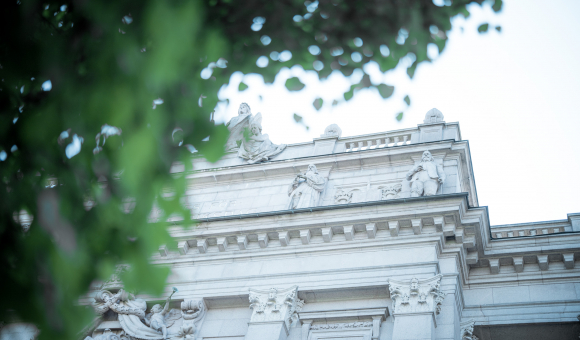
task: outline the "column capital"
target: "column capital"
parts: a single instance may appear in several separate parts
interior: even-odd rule
[[[249,289],[249,297],[250,307],[253,311],[250,319],[250,323],[257,323],[279,321],[283,321],[288,330],[292,322],[298,319],[298,313],[304,304],[303,300],[298,299],[297,294],[298,286],[293,286],[285,289],[272,288],[268,290]]]
[[[408,281],[403,281],[388,279],[389,292],[391,296],[393,316],[408,314],[423,314],[428,313],[432,314],[435,323],[435,315],[439,314],[443,300],[446,294],[441,289],[440,284],[442,275],[440,274],[431,278],[421,280],[414,278]]]

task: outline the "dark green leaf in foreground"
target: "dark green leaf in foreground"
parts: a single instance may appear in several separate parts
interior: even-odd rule
[[[390,86],[385,84],[381,84],[377,86],[377,88],[382,98],[388,98],[393,95],[394,90],[394,86]]]
[[[285,87],[290,91],[297,91],[302,90],[305,86],[297,77],[293,77],[286,80]]]
[[[403,117],[403,112],[399,112],[396,116],[397,121],[401,121]]]
[[[294,119],[297,123],[301,123],[303,121],[303,117],[295,113],[294,115],[293,113],[293,117]]]
[[[484,33],[488,31],[489,25],[490,24],[483,24],[478,27],[478,32],[480,33]]]
[[[314,100],[313,105],[318,112],[321,108],[323,104],[323,100],[322,98],[318,98]]]
[[[404,100],[407,105],[410,105],[410,98],[408,95],[404,97]]]
[[[501,26],[496,26],[495,28],[497,32],[501,32],[502,28]]]

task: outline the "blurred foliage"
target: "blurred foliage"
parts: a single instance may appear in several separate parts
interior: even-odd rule
[[[298,77],[292,77],[288,79],[287,79],[285,83],[285,87],[290,91],[297,91],[302,90],[305,86],[299,79]]]
[[[164,222],[171,216],[181,216],[185,225],[191,222],[187,202],[183,200],[187,188],[184,176],[169,173],[174,162],[182,163],[186,172],[192,170],[191,153],[197,151],[212,162],[221,157],[228,129],[213,122],[212,113],[219,101],[217,93],[235,71],[260,74],[270,83],[282,68],[300,64],[305,70],[316,70],[321,79],[336,70],[347,76],[372,60],[384,72],[394,68],[403,57],[412,60],[408,72],[411,77],[419,63],[427,61],[428,43],[444,49],[454,15],[469,15],[466,5],[483,1],[456,0],[441,8],[430,1],[258,1],[211,0],[207,1],[90,1],[16,0],[5,3],[0,14],[1,35],[0,44],[0,247],[3,296],[0,303],[0,321],[21,320],[39,325],[41,338],[75,339],[93,316],[91,308],[79,307],[78,301],[96,282],[108,279],[119,263],[129,264],[131,269],[122,275],[127,290],[161,294],[169,269],[149,265],[150,257],[162,243],[174,248]],[[372,84],[367,74],[344,95],[349,100],[358,89],[375,87],[384,99],[393,94],[392,85]],[[493,1],[493,10],[501,10],[501,0]],[[295,113],[294,119],[303,125],[303,118]],[[241,83],[238,91],[244,91],[248,85]]]
[[[323,100],[322,98],[318,98],[314,100],[313,105],[317,111],[320,110],[322,106],[324,101]]]
[[[489,24],[483,24],[478,27],[478,32],[481,33],[487,32],[489,27]]]

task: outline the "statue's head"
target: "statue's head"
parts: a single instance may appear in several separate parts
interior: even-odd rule
[[[314,164],[310,164],[308,167],[308,171],[311,171],[315,173],[318,173],[316,166]]]
[[[239,115],[245,114],[249,114],[251,111],[249,105],[246,103],[241,103],[238,112]]]
[[[252,135],[260,135],[262,130],[261,126],[258,124],[251,124],[250,127],[250,129],[252,133]]]
[[[434,159],[430,152],[428,151],[424,151],[424,152],[422,156],[422,160],[423,162],[434,161]]]
[[[151,312],[156,313],[160,313],[163,309],[161,305],[159,304],[154,305],[151,309]]]

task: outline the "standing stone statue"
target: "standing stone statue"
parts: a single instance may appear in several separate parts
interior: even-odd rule
[[[318,173],[316,166],[312,164],[310,164],[307,171],[304,173],[296,175],[295,179],[289,187],[288,194],[290,198],[289,202],[288,209],[297,209],[317,206],[319,202],[321,193],[324,189],[326,183],[326,179]]]
[[[271,142],[267,134],[262,134],[262,127],[261,125],[262,117],[260,112],[250,119],[249,133],[245,132],[242,138],[240,147],[238,151],[238,156],[247,160],[249,164],[258,163],[258,162],[267,161],[271,158],[280,153],[286,148],[286,144],[276,145]]]
[[[429,151],[425,151],[422,156],[422,161],[411,169],[406,175],[407,179],[411,182],[411,197],[430,196],[436,194],[439,188],[439,185],[443,185],[446,177],[441,165],[437,164]]]
[[[230,134],[225,146],[225,151],[232,151],[239,148],[241,142],[244,137],[244,132],[249,126],[252,115],[249,105],[245,103],[242,103],[239,108],[238,112],[238,116],[232,118],[226,125],[226,126],[230,132]]]

